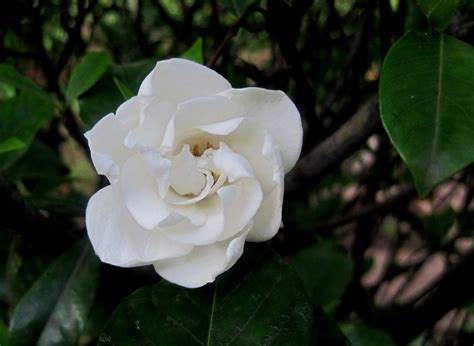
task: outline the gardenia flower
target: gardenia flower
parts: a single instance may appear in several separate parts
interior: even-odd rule
[[[120,105],[115,114],[107,114],[86,135],[96,171],[109,179],[110,185],[100,190],[91,197],[86,210],[86,223],[89,236],[95,251],[103,262],[123,267],[153,265],[157,273],[170,282],[189,288],[199,287],[214,281],[217,276],[233,266],[242,254],[245,241],[261,242],[273,238],[281,225],[284,174],[293,167],[299,156],[302,143],[302,127],[299,113],[292,101],[282,92],[256,88],[233,89],[226,79],[207,67],[182,59],[172,59],[159,62],[142,83],[137,95]]]

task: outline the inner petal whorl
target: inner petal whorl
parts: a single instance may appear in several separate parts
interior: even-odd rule
[[[177,193],[184,196],[187,195],[198,195],[206,185],[206,177],[198,168],[196,157],[191,153],[189,144],[185,144],[179,154],[172,159],[172,164],[170,185]]]

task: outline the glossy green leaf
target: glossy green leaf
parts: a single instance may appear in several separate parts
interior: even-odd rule
[[[5,152],[13,151],[25,148],[26,147],[26,143],[18,138],[16,137],[10,137],[5,140],[1,141],[0,142],[0,154],[7,153]]]
[[[0,81],[10,85],[20,90],[25,91],[39,93],[41,92],[41,90],[38,85],[37,85],[31,80],[27,78],[20,73],[13,67],[7,64],[0,64]]]
[[[426,196],[436,185],[474,161],[474,49],[470,45],[447,35],[433,35],[414,33],[408,33],[395,43],[387,55],[383,65],[380,84],[380,107],[383,124],[393,143],[413,175],[418,192],[422,197]]]
[[[36,133],[42,127],[51,120],[54,114],[54,100],[51,96],[44,93],[37,93],[24,91],[17,96],[6,100],[0,104],[0,143],[10,142],[12,137],[17,139],[17,144],[21,141],[25,145],[21,148],[16,144],[16,150],[3,151],[0,155],[0,171],[4,170],[25,153],[25,149],[31,144]]]
[[[450,23],[456,9],[459,3],[459,0],[417,0],[417,3],[431,24],[439,31],[443,31]]]
[[[102,77],[109,67],[111,62],[110,55],[106,52],[89,52],[83,59],[73,70],[66,90],[66,99],[69,101],[78,97],[88,90]]]
[[[83,328],[94,299],[98,276],[99,263],[89,243],[85,241],[81,241],[51,264],[20,301],[15,308],[10,323],[10,345],[71,345],[76,344]]]
[[[130,295],[114,312],[99,340],[99,345],[142,345],[146,344],[173,345],[305,345],[314,344],[312,327],[314,323],[311,304],[292,269],[264,244],[247,244],[243,257],[233,268],[217,279],[217,283],[198,289],[186,289],[164,282],[143,288]]]
[[[203,52],[203,41],[201,37],[199,37],[187,51],[183,53],[181,57],[185,59],[186,59],[202,64],[204,63]]]
[[[358,323],[354,324],[347,324],[340,326],[343,332],[350,342],[350,346],[395,346],[396,344],[389,335],[384,332],[380,330],[364,324]]]
[[[345,255],[344,255],[333,241],[325,240],[313,245],[305,248],[298,253],[294,258],[293,263],[299,275],[303,282],[303,284],[314,303],[321,305],[327,304],[340,298],[344,293],[352,277],[353,265],[352,261]]]
[[[80,111],[80,115],[82,119],[87,125],[91,126],[102,117],[111,112],[115,112],[117,108],[123,101],[124,97],[118,89],[114,81],[114,77],[121,81],[135,96],[141,83],[148,73],[150,73],[157,61],[152,60],[145,60],[123,65],[112,65],[111,67],[98,82],[79,99]]]
[[[127,100],[134,96],[134,95],[126,85],[117,78],[113,76],[113,80],[116,86],[125,100]]]

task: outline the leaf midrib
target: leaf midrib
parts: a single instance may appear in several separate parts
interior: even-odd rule
[[[437,95],[436,110],[435,114],[434,125],[433,142],[431,148],[426,171],[424,177],[424,185],[427,185],[428,178],[431,172],[434,159],[437,150],[439,139],[439,131],[440,113],[442,93],[443,74],[444,66],[443,62],[444,50],[444,35],[440,35],[439,48],[438,72]]]

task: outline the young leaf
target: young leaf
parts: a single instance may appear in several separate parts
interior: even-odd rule
[[[428,19],[430,23],[434,26],[437,31],[443,31],[450,23],[456,9],[459,3],[459,0],[417,0],[417,4]]]
[[[122,95],[125,101],[129,99],[134,96],[134,95],[126,85],[117,78],[113,76],[113,80],[116,86]]]
[[[0,154],[7,153],[5,152],[13,151],[25,148],[27,146],[25,142],[16,137],[11,137],[1,141],[0,142]]]
[[[94,300],[98,276],[99,263],[89,243],[85,241],[81,241],[51,264],[20,301],[15,308],[10,323],[10,346],[36,344],[40,345],[59,344],[77,344],[78,338],[85,324],[85,321]]]
[[[323,241],[315,245],[302,249],[295,257],[293,263],[307,291],[313,302],[319,305],[323,305],[340,298],[345,291],[352,277],[353,265],[352,261],[346,256],[340,252],[335,243],[331,241]]]
[[[249,244],[238,264],[212,284],[199,289],[186,289],[164,282],[138,290],[121,303],[112,316],[99,340],[99,345],[126,345],[137,344],[190,345],[308,345],[313,344],[313,318],[312,307],[291,267],[286,264],[265,245]]]
[[[470,45],[447,35],[435,35],[408,33],[395,43],[387,55],[383,65],[380,84],[380,106],[382,122],[392,141],[414,177],[416,187],[420,196],[424,197],[439,183],[465,167],[474,161],[474,49]]]
[[[201,37],[199,37],[187,51],[183,53],[181,57],[198,63],[202,65],[204,60],[203,57],[203,41]]]
[[[78,97],[92,87],[103,75],[107,70],[111,62],[109,54],[105,52],[89,52],[83,59],[73,70],[66,91],[66,99],[69,103],[73,99]]]

